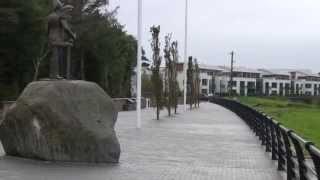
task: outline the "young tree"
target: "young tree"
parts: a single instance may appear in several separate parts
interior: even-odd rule
[[[195,76],[194,81],[195,87],[194,91],[195,97],[194,96],[195,101],[194,104],[195,102],[195,107],[200,107],[200,72],[199,65],[197,59],[194,59],[194,69],[195,73],[194,74]]]
[[[190,109],[192,109],[194,102],[194,74],[193,57],[191,56],[190,55],[188,63],[187,80],[187,86],[188,84],[187,92],[189,99]]]
[[[150,30],[150,31],[152,35],[151,47],[153,52],[152,61],[153,59],[152,72],[152,76],[153,94],[156,106],[156,110],[157,120],[159,120],[160,110],[162,109],[163,105],[163,85],[162,78],[160,72],[160,68],[162,59],[160,55],[160,43],[159,38],[160,30],[160,26],[152,26]]]
[[[178,83],[177,78],[177,65],[179,60],[178,43],[177,41],[173,41],[171,45],[171,52],[173,60],[172,69],[173,70],[172,75],[173,97],[172,96],[173,105],[175,113],[176,115],[177,113],[178,102],[178,98],[179,92],[180,92]]]
[[[46,43],[44,43],[41,49],[40,53],[33,61],[34,68],[34,72],[33,81],[37,81],[38,79],[40,68],[40,67],[42,63],[47,57],[49,53],[48,47],[47,47]]]
[[[171,116],[171,109],[173,106],[173,97],[174,91],[173,86],[173,62],[171,50],[171,40],[172,34],[169,34],[165,36],[165,42],[164,55],[166,67],[165,70],[165,91],[164,95],[166,106],[168,111],[168,115]]]

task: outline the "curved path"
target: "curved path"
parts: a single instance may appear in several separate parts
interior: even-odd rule
[[[47,163],[3,157],[0,160],[0,179],[46,180],[135,180],[247,180],[282,180],[282,178],[276,169],[276,167],[262,148],[258,140],[244,122],[231,112],[219,106],[208,103],[203,103],[200,109],[178,115],[172,119],[164,117],[159,121],[153,120],[155,114],[150,110],[143,111],[143,127],[140,131],[135,128],[135,112],[124,112],[119,114],[119,120],[117,124],[117,130],[122,148],[121,164],[117,165],[106,165],[94,166],[90,165],[58,164]]]

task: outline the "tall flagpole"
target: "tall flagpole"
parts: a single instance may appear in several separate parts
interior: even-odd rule
[[[137,41],[137,99],[137,108],[137,128],[140,129],[141,127],[141,68],[142,62],[141,64],[142,52],[142,48],[141,44],[142,36],[142,0],[138,0],[138,18]]]
[[[187,111],[187,76],[188,60],[188,29],[188,0],[186,0],[185,3],[185,41],[184,58],[184,76],[184,111]]]

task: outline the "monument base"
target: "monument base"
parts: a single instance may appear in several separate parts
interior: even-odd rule
[[[84,81],[63,81],[41,81],[30,83],[23,92],[15,104],[8,110],[4,120],[0,128],[0,136],[6,155],[50,161],[82,162],[91,163],[118,163],[120,155],[120,146],[114,128],[117,118],[117,111],[110,97],[97,84]]]

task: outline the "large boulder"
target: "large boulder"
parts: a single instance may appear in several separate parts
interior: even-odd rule
[[[117,118],[117,111],[110,97],[97,85],[93,83],[82,81],[70,81],[63,80],[59,81],[40,81],[29,84],[18,99],[15,105],[11,106],[6,115],[5,119],[0,127],[0,139],[7,155],[35,159],[50,161],[85,162],[92,163],[118,163],[120,154],[120,146],[114,128]]]

